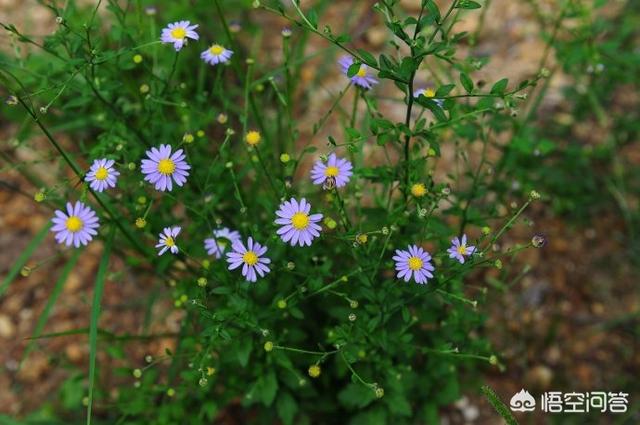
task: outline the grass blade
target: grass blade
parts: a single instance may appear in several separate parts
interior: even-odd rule
[[[487,385],[482,385],[481,390],[487,399],[491,404],[496,411],[505,421],[509,425],[518,425],[518,423],[514,416],[511,413],[506,405],[502,402],[497,394]]]
[[[91,417],[95,376],[95,368],[96,358],[98,325],[100,310],[101,299],[103,294],[105,281],[114,234],[114,229],[112,229],[104,248],[96,277],[93,300],[91,310],[91,318],[89,332],[89,356],[90,360],[89,369],[89,388],[87,410],[87,425],[91,425]]]
[[[58,278],[46,304],[37,322],[33,333],[23,355],[20,364],[20,368],[33,349],[35,344],[35,340],[39,338],[46,323],[53,307],[62,291],[70,273],[75,265],[82,251],[76,250],[67,262]]]
[[[51,221],[48,221],[45,226],[41,229],[29,243],[13,265],[10,270],[7,276],[5,277],[0,285],[0,295],[1,297],[10,284],[15,278],[27,262],[35,250],[40,244],[47,234],[51,225]]]

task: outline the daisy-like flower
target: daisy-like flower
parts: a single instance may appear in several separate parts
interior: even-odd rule
[[[117,177],[121,174],[113,168],[115,161],[107,159],[98,159],[94,161],[85,177],[85,181],[90,182],[90,188],[98,192],[102,192],[108,188],[116,187]]]
[[[420,88],[416,90],[415,90],[413,94],[414,99],[415,98],[419,98],[420,96],[424,96],[429,99],[433,100],[439,107],[442,107],[443,105],[444,100],[435,98],[436,93],[433,89],[429,88]]]
[[[292,198],[282,203],[276,213],[278,217],[274,222],[282,226],[277,231],[284,243],[289,243],[293,246],[297,245],[302,246],[306,245],[310,246],[313,239],[319,236],[319,232],[321,231],[321,227],[316,223],[322,220],[323,214],[309,214],[311,206],[304,197],[299,203],[296,199]]]
[[[159,241],[155,247],[160,249],[158,254],[159,256],[163,254],[169,249],[172,254],[176,254],[180,251],[176,243],[176,239],[182,228],[178,226],[173,227],[166,227],[159,235]]]
[[[356,85],[365,89],[371,89],[373,85],[378,83],[378,80],[373,77],[369,75],[369,67],[365,64],[361,64],[359,69],[357,73],[351,78],[351,82]],[[338,62],[341,68],[343,73],[348,76],[348,70],[350,66],[354,63],[354,59],[351,56],[345,55],[340,58]]]
[[[239,268],[242,264],[242,274],[249,282],[256,282],[258,274],[261,277],[270,272],[270,269],[267,265],[271,263],[270,259],[262,256],[267,252],[266,246],[263,246],[249,237],[246,246],[239,239],[232,244],[232,251],[226,254],[229,265],[228,269],[233,270]]]
[[[86,245],[97,233],[97,229],[99,226],[99,221],[95,212],[89,207],[77,200],[73,206],[69,201],[66,205],[66,213],[61,210],[55,210],[55,216],[52,220],[53,224],[51,231],[55,233],[55,238],[58,243],[68,246],[74,245],[77,249],[81,245]]]
[[[435,269],[431,262],[431,255],[422,248],[415,245],[410,245],[407,250],[395,250],[396,255],[392,257],[396,263],[394,268],[398,271],[397,278],[403,278],[406,283],[412,278],[419,284],[425,284],[428,282],[428,278],[434,278],[432,273]]]
[[[325,189],[330,189],[334,187],[342,187],[346,185],[352,175],[352,165],[350,161],[338,158],[333,153],[329,155],[326,165],[321,159],[315,163],[311,171],[311,178],[314,184],[318,185],[322,184]]]
[[[187,43],[188,39],[199,40],[199,35],[194,31],[199,25],[191,25],[189,21],[178,21],[180,22],[170,23],[167,27],[162,30],[161,37],[161,41],[164,43],[173,43],[175,50],[180,51],[183,46]]]
[[[204,243],[206,251],[210,255],[214,255],[218,259],[220,259],[228,246],[231,246],[235,242],[241,239],[240,233],[224,227],[213,231],[214,238],[205,239]]]
[[[226,63],[230,59],[233,54],[232,50],[229,50],[218,44],[213,44],[206,50],[201,53],[201,58],[207,63],[211,65],[215,65],[221,63]]]
[[[186,182],[190,167],[185,160],[185,156],[182,149],[178,149],[172,154],[170,145],[160,145],[159,149],[154,147],[147,151],[146,154],[149,159],[142,159],[142,171],[145,176],[145,180],[155,185],[156,190],[163,191],[172,191],[174,181],[180,187]]]
[[[463,265],[465,261],[465,256],[469,256],[473,254],[476,250],[475,246],[467,246],[467,238],[466,234],[463,234],[461,240],[457,237],[452,240],[452,246],[446,251],[449,253],[449,257],[458,261]]]

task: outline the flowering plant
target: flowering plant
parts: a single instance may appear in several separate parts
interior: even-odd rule
[[[281,56],[261,53],[256,28],[232,25],[233,2],[214,1],[212,6],[193,8],[183,1],[160,10],[126,9],[111,1],[108,15],[73,7],[49,6],[58,18],[59,29],[41,43],[9,26],[16,40],[50,56],[54,66],[33,52],[20,67],[0,70],[1,78],[30,124],[28,132],[40,132],[61,161],[54,166],[58,180],[38,186],[39,201],[49,209],[61,257],[73,256],[70,249],[101,241],[102,260],[96,278],[89,335],[87,414],[133,423],[200,423],[213,420],[237,402],[268,424],[277,416],[283,423],[330,422],[337,412],[354,423],[386,423],[399,420],[433,424],[440,408],[459,398],[461,372],[502,365],[479,332],[484,318],[477,308],[487,291],[469,285],[468,275],[484,267],[502,267],[503,260],[532,245],[526,240],[507,252],[499,249],[500,239],[539,195],[528,186],[508,197],[512,203],[498,211],[494,198],[506,203],[500,188],[500,169],[493,170],[489,153],[493,133],[503,132],[528,91],[547,75],[542,68],[522,82],[494,81],[487,88],[472,78],[483,62],[456,55],[466,34],[455,32],[454,23],[480,6],[472,0],[453,0],[445,11],[434,0],[423,0],[417,14],[406,13],[395,0],[376,3],[374,9],[389,31],[389,42],[375,54],[327,25],[320,26],[317,11],[304,9],[299,2],[256,2],[250,19],[271,19],[288,27],[278,39]],[[134,375],[114,393],[101,386],[112,371],[95,360],[109,343],[98,336],[102,292],[105,285],[142,285],[148,281],[166,286],[159,296],[148,294],[148,320],[161,321],[155,305],[178,313],[178,331],[163,339],[163,350],[128,360],[121,368]],[[309,35],[323,39],[332,64],[320,76],[336,87],[322,116],[313,123],[302,120],[306,102],[318,89],[303,82],[298,69],[315,58],[304,49]],[[446,152],[456,158],[456,169],[440,170]],[[123,258],[118,267],[134,273],[116,273],[114,258]],[[139,340],[162,338],[145,330]],[[431,71],[433,63],[446,70],[441,73]],[[65,133],[78,143],[62,142]],[[160,30],[157,22],[174,22]],[[102,31],[113,24],[117,32]]]

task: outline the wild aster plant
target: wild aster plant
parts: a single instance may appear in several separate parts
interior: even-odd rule
[[[321,160],[316,161],[311,171],[311,178],[314,184],[318,185],[322,185],[329,189],[335,186],[339,188],[345,186],[349,181],[353,173],[351,162],[345,159],[337,158],[335,154],[333,153],[329,155],[326,163]]]
[[[155,247],[159,249],[158,256],[164,254],[168,249],[172,254],[176,254],[180,251],[176,243],[176,239],[179,234],[181,230],[181,227],[177,226],[167,227],[159,234],[159,240]]]
[[[189,308],[178,341],[182,352],[170,359],[179,379],[172,380],[161,405],[147,395],[169,382],[133,373],[142,390],[121,392],[113,408],[127,413],[132,400],[146,409],[125,419],[145,423],[189,422],[172,415],[224,391],[215,404],[246,394],[256,411],[276,405],[283,424],[316,420],[314,406],[328,406],[378,422],[404,421],[408,416],[418,423],[436,423],[435,418],[419,416],[459,396],[455,391],[441,398],[439,390],[456,379],[456,356],[438,356],[438,362],[403,361],[424,357],[424,347],[436,352],[440,341],[463,348],[479,360],[488,350],[484,341],[466,338],[479,322],[473,312],[461,307],[463,275],[469,271],[446,260],[437,276],[430,254],[413,243],[426,238],[444,251],[457,218],[468,227],[483,226],[493,185],[483,185],[484,167],[476,183],[487,189],[467,192],[468,164],[460,164],[460,174],[433,173],[441,147],[455,135],[464,147],[481,142],[476,126],[496,134],[511,120],[496,104],[515,108],[520,99],[504,79],[488,88],[477,87],[462,70],[475,70],[475,62],[461,61],[455,53],[456,38],[448,34],[458,13],[441,13],[441,21],[434,25],[439,1],[423,0],[420,18],[391,2],[381,2],[379,9],[395,48],[381,47],[379,52],[367,52],[365,43],[349,41],[346,27],[338,40],[328,24],[318,31],[316,16],[307,18],[298,0],[280,18],[288,19],[296,34],[284,29],[277,53],[264,62],[246,58],[253,21],[243,21],[243,36],[232,36],[235,53],[220,44],[181,56],[153,45],[144,35],[156,33],[154,16],[137,9],[122,10],[119,2],[110,2],[115,32],[99,32],[98,21],[80,34],[63,27],[44,43],[58,51],[67,62],[28,55],[24,88],[10,86],[10,104],[26,108],[36,128],[72,121],[86,134],[101,132],[100,137],[74,147],[79,156],[116,155],[129,163],[118,176],[114,164],[103,161],[83,176],[95,192],[118,185],[118,197],[97,196],[114,239],[104,238],[105,253],[112,240],[134,261],[147,262],[151,244],[162,258],[138,270],[171,271],[169,295],[176,309]],[[352,54],[339,59],[339,70],[350,79],[346,89],[327,100],[324,118],[345,124],[332,127],[329,145],[352,153],[351,161],[333,154],[313,165],[309,180],[302,157],[322,141],[317,136],[302,150],[304,101],[318,92],[299,67],[308,34],[316,34]],[[88,206],[56,211],[53,230],[59,243],[82,246],[97,236],[98,218]],[[181,227],[167,227],[145,247],[150,224],[180,221],[201,232],[222,221],[252,234],[247,241],[231,228],[217,228],[212,234],[180,239]],[[160,40],[180,51],[188,41],[198,40],[197,26],[183,20],[164,27]],[[176,2],[175,11],[188,3],[195,15],[215,18],[207,33],[224,37],[226,17],[204,2]],[[415,76],[422,71],[425,59],[437,66],[443,84],[439,89],[416,88]],[[56,202],[65,191],[87,188],[59,184],[37,190],[34,200]],[[165,144],[150,148],[140,159],[141,146],[178,135],[189,148],[189,164],[184,151]],[[39,99],[43,74],[50,81],[69,81],[55,98]],[[177,194],[148,194],[135,169],[141,159],[143,178],[161,192],[183,187]],[[471,255],[464,239],[447,251],[458,262]],[[445,99],[466,97],[474,98],[445,111],[432,107]],[[252,238],[260,236],[285,241],[270,251]],[[233,64],[233,73],[206,72],[206,64]],[[261,287],[239,286],[238,274],[224,269],[238,270],[247,281],[266,280]],[[384,384],[394,401],[350,409],[385,395]],[[241,2],[213,2],[234,8],[233,16],[245,16]],[[383,97],[371,91],[380,78],[387,81]],[[394,286],[394,278],[433,286]],[[415,384],[420,376],[434,380],[429,388]],[[226,370],[212,386],[214,366]],[[35,108],[17,97],[31,92]],[[294,391],[288,381],[294,375],[293,387],[307,385],[308,391]],[[432,111],[434,119],[426,120],[419,105]],[[107,106],[96,115],[95,96]],[[320,194],[317,186],[344,189]],[[276,232],[268,225],[276,209]],[[311,213],[310,198],[322,214]],[[456,321],[438,320],[451,312]],[[358,380],[344,380],[345,369]],[[465,181],[453,186],[448,176]],[[392,246],[410,246],[391,254]],[[164,254],[190,253],[175,259]],[[451,11],[464,2],[452,0]],[[242,26],[227,25],[231,34]],[[448,186],[460,189],[453,197]],[[86,77],[76,85],[75,75]],[[193,392],[194,377],[200,388]],[[172,13],[174,6],[158,13]],[[79,50],[96,54],[76,55]]]
[[[178,21],[180,22],[170,23],[167,27],[162,30],[161,37],[161,41],[164,43],[172,43],[176,51],[180,51],[184,45],[186,45],[189,39],[198,40],[199,36],[194,30],[199,26],[196,24],[191,26],[190,21]]]
[[[211,65],[216,65],[220,63],[226,63],[230,59],[233,54],[232,50],[229,50],[218,44],[214,44],[206,50],[201,53],[201,58],[207,63]]]
[[[220,259],[227,248],[231,246],[235,242],[241,239],[240,233],[225,227],[213,231],[213,238],[207,238],[204,242],[205,248],[208,254],[214,256],[218,259]]]
[[[226,254],[229,270],[234,270],[242,266],[242,276],[246,278],[248,282],[257,282],[257,276],[263,277],[271,271],[268,265],[272,261],[263,255],[267,252],[267,247],[263,246],[259,243],[254,241],[252,237],[248,237],[246,246],[239,240],[235,241],[232,246],[233,251]]]
[[[371,69],[365,64],[361,64],[359,70],[354,76],[350,78],[352,83],[361,88],[366,89],[371,89],[373,85],[378,84],[378,80],[370,75]],[[339,59],[339,64],[344,75],[348,77],[348,71],[350,67],[354,62],[354,60],[351,56],[345,55]]]
[[[85,178],[86,181],[90,183],[90,187],[97,192],[102,192],[108,188],[112,188],[116,187],[117,177],[121,174],[113,168],[115,161],[107,159],[99,159],[94,161],[90,168],[90,169]]]
[[[185,160],[185,156],[182,149],[178,149],[173,153],[170,145],[160,145],[159,148],[152,148],[146,152],[148,159],[142,159],[142,171],[145,176],[145,180],[155,185],[156,190],[163,191],[172,191],[174,182],[180,187],[186,182],[190,167]]]
[[[289,200],[282,203],[276,213],[277,217],[275,223],[282,226],[276,232],[280,236],[283,242],[288,243],[292,246],[298,245],[303,246],[305,245],[310,246],[313,239],[320,235],[321,228],[317,223],[322,220],[323,214],[310,214],[311,205],[303,197],[299,203],[294,197]]]
[[[432,273],[435,269],[431,262],[431,255],[422,248],[415,245],[411,245],[405,250],[396,250],[393,259],[396,263],[397,277],[407,282],[413,278],[416,283],[422,284],[426,284],[429,278],[434,278]]]
[[[436,98],[435,99],[436,93],[433,89],[429,88],[420,88],[416,90],[415,90],[413,94],[414,98],[418,98],[421,96],[423,96],[434,101],[439,107],[443,107],[444,101],[445,100]]]
[[[99,226],[99,221],[97,215],[90,207],[79,201],[72,205],[69,201],[66,205],[66,213],[61,210],[55,210],[55,216],[52,220],[53,224],[51,231],[55,233],[55,238],[58,243],[68,246],[74,246],[77,248],[83,245],[87,245],[97,234],[97,230]]]
[[[455,259],[462,264],[465,262],[465,257],[471,256],[475,251],[475,246],[467,246],[467,237],[465,233],[460,240],[457,236],[451,241],[452,243],[451,247],[447,250],[450,258]]]

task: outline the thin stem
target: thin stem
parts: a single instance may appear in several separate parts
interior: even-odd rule
[[[176,69],[179,53],[180,52],[176,52],[174,58],[171,70],[165,84],[165,86],[163,90],[160,95],[160,97],[163,97],[166,93],[169,87],[174,74]]]
[[[257,157],[262,169],[268,180],[271,188],[277,200],[281,197],[280,196],[271,175],[271,173],[269,173],[260,153],[260,150],[256,147],[254,148]]]
[[[326,351],[324,352],[320,351],[316,351],[300,349],[296,348],[277,345],[274,345],[273,348],[288,351],[304,354],[326,356],[337,353],[340,350]]]

